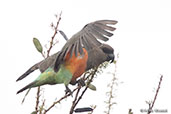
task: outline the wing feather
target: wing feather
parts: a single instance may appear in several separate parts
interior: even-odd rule
[[[97,39],[105,41],[106,41],[110,40],[108,39],[114,34],[110,32],[113,31],[117,28],[112,27],[112,25],[114,25],[118,22],[114,20],[100,20],[88,24],[83,27],[83,29],[71,37],[64,46],[61,51],[59,55],[56,60],[55,64],[55,68],[58,68],[62,60],[63,62],[69,52],[71,58],[74,52],[75,56],[78,56],[78,53],[83,54],[83,48],[84,48],[88,51],[96,47],[101,45],[101,44]]]

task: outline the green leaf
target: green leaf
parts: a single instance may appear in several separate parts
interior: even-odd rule
[[[36,113],[38,112],[34,111],[30,114],[38,114]]]
[[[94,91],[96,91],[96,87],[92,84],[90,84],[89,83],[88,88]]]
[[[43,48],[40,42],[37,38],[33,38],[33,42],[38,52],[42,53],[43,49]]]

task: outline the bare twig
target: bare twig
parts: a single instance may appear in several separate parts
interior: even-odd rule
[[[105,102],[109,105],[107,106],[108,110],[104,112],[107,114],[110,114],[113,104],[117,104],[114,102],[112,102],[113,96],[114,98],[113,94],[113,90],[116,78],[115,79],[115,74],[113,74],[113,78],[110,86],[110,91],[108,92],[109,94],[109,98],[107,102]]]
[[[40,87],[38,87],[37,91],[36,102],[35,111],[38,112],[40,110],[38,108],[39,104],[40,92]]]
[[[38,112],[39,111],[38,107],[39,107],[40,93],[40,85],[37,90],[36,98],[36,102],[35,111]],[[41,53],[44,58],[45,58],[45,57],[44,53]],[[44,102],[42,103],[44,104]],[[41,110],[40,113],[41,114]],[[43,105],[43,106],[44,106],[45,105]]]
[[[112,102],[113,97],[114,99],[113,93],[114,85],[117,83],[114,81],[118,80],[116,78],[117,67],[117,63],[119,58],[119,54],[117,54],[117,58],[115,59],[118,59],[114,61],[115,67],[114,73],[112,73],[113,77],[111,81],[111,83],[110,85],[109,83],[110,91],[106,93],[109,93],[109,97],[107,101],[106,100],[106,104],[109,105],[107,107],[107,111],[105,111],[106,114],[110,114],[113,104],[117,104],[114,102]]]
[[[58,26],[61,19],[62,11],[59,16],[58,20],[55,27],[54,27],[54,31],[55,31],[52,37],[51,36],[50,46],[48,50],[47,51],[47,57],[49,57],[49,55],[54,43],[53,42],[56,35],[58,31]],[[52,24],[51,26],[53,27],[54,25]],[[57,19],[57,16],[56,17]]]
[[[77,87],[70,93],[69,93],[62,97],[58,100],[53,103],[50,107],[45,110],[43,114],[45,114],[52,108],[57,104],[59,103],[64,99],[71,95],[71,93],[73,93],[78,89],[81,87],[79,86]]]
[[[28,89],[22,101],[22,105],[24,102],[26,97],[30,91],[32,89]]]
[[[159,83],[153,100],[150,104],[149,102],[149,106],[148,113],[146,114],[150,114],[151,113],[154,106],[155,102],[157,98],[157,94],[158,95],[161,84],[163,76],[164,75],[161,75]]]
[[[45,103],[45,99],[44,99],[41,106],[40,105],[40,109],[39,114],[42,114],[42,112],[44,108]]]
[[[74,110],[75,104],[76,100],[77,102],[78,95],[80,91],[81,87],[81,85],[78,86],[80,86],[77,91],[73,102],[72,103],[71,109]],[[71,110],[70,109],[70,111],[71,111]]]
[[[45,58],[46,58],[44,53],[41,53],[44,59]]]

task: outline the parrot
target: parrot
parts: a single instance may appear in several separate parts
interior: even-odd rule
[[[35,80],[18,91],[17,94],[24,91],[24,90],[40,86],[47,84],[51,85],[64,83],[63,84],[65,85],[66,89],[69,89],[67,84],[74,84],[77,78],[79,77],[85,72],[92,68],[96,67],[102,63],[106,61],[114,61],[114,49],[110,46],[108,44],[102,43],[98,40],[107,41],[108,41],[110,37],[114,34],[108,31],[114,31],[116,28],[108,25],[114,25],[118,22],[114,20],[97,20],[99,21],[92,22],[86,25],[78,32],[71,37],[66,43],[60,51],[56,53],[37,63],[30,68],[22,75],[15,81],[17,81],[21,80],[37,69],[39,69],[41,73]]]

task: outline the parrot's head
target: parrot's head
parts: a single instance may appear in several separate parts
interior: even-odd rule
[[[110,46],[106,44],[103,44],[101,48],[106,55],[107,57],[106,56],[106,61],[111,61],[111,63],[114,61],[115,57],[114,53],[114,49]]]

